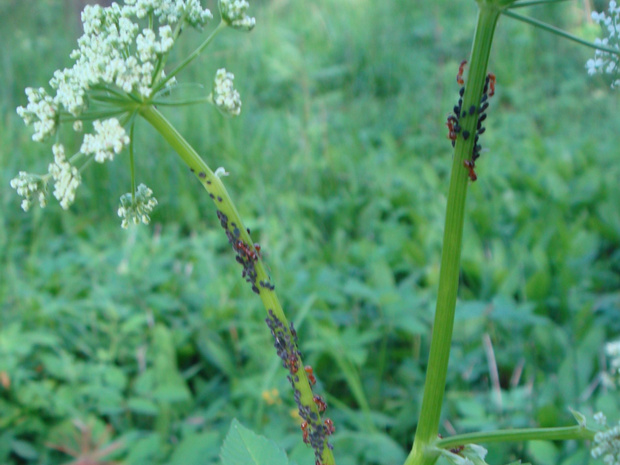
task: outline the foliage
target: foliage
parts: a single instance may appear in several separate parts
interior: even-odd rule
[[[212,163],[232,173],[226,181],[260,240],[279,291],[296,320],[301,343],[333,410],[340,464],[401,462],[411,443],[419,406],[409,399],[421,390],[437,278],[450,150],[442,124],[455,99],[454,73],[467,53],[474,22],[474,2],[424,2],[414,9],[406,1],[347,3],[325,0],[307,3],[266,2],[255,14],[262,21],[251,37],[223,38],[220,52],[244,97],[244,110],[238,120],[222,120],[209,109],[195,108],[170,115]],[[78,32],[69,37],[77,19],[52,0],[35,10],[22,1],[0,5],[7,23],[0,37],[13,46],[3,49],[0,149],[1,210],[0,215],[0,462],[10,464],[63,464],[72,459],[51,447],[72,419],[96,418],[99,430],[112,426],[110,441],[127,445],[104,459],[131,464],[204,464],[218,461],[219,448],[233,417],[273,438],[299,463],[309,463],[311,454],[300,441],[298,421],[288,416],[293,402],[257,303],[239,277],[212,208],[175,157],[159,156],[142,169],[165,202],[151,217],[155,227],[126,233],[117,228],[116,203],[128,184],[126,175],[104,165],[86,174],[90,188],[67,213],[54,208],[25,217],[7,183],[21,165],[40,166],[44,158],[13,111],[23,100],[23,84],[35,85],[63,64]],[[589,52],[518,23],[501,20],[490,66],[498,77],[498,96],[489,118],[478,182],[470,188],[463,255],[461,292],[443,424],[446,434],[502,426],[573,424],[568,406],[584,411],[604,409],[611,418],[620,416],[618,398],[600,382],[603,342],[618,335],[620,263],[619,165],[614,137],[619,120],[614,99],[586,76],[584,64]],[[489,464],[522,456],[533,463],[585,463],[588,452],[572,442],[561,446],[543,441],[526,446],[489,446]],[[598,32],[576,5],[535,10],[577,34],[595,37]],[[139,125],[137,135],[152,153],[170,153],[164,142]],[[215,73],[215,62],[191,68],[196,83]]]

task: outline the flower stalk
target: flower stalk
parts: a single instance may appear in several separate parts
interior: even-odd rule
[[[475,142],[473,137],[465,138],[461,136],[456,141],[448,195],[437,303],[426,378],[420,416],[413,447],[404,465],[431,464],[437,460],[438,452],[434,446],[438,438],[439,423],[445,388],[452,335],[458,286],[465,206],[468,182],[468,172],[464,165],[474,150]],[[467,109],[473,106],[478,108],[486,79],[487,67],[495,27],[501,11],[495,4],[479,3],[480,7],[470,61],[469,74],[463,97],[463,108]],[[477,117],[469,117],[462,120],[461,133],[476,134]]]
[[[244,276],[252,285],[252,290],[259,295],[268,314],[266,321],[274,336],[276,349],[290,373],[288,378],[294,390],[300,416],[307,424],[304,437],[314,449],[316,458],[322,465],[334,465],[335,461],[327,438],[333,431],[333,425],[329,419],[321,420],[321,412],[325,408],[322,399],[314,394],[299,352],[295,330],[292,324],[288,322],[272,283],[261,258],[257,246],[253,245],[249,230],[245,228],[238,212],[219,176],[215,174],[193,148],[167,119],[153,106],[143,106],[139,114],[155,128],[172,147],[195,175],[212,198],[218,211],[218,217],[237,255],[237,261],[244,266]]]

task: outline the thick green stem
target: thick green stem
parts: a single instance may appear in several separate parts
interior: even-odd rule
[[[219,177],[215,175],[193,148],[158,110],[151,106],[143,106],[139,112],[164,138],[173,148],[188,166],[209,193],[220,213],[220,222],[224,214],[227,219],[226,224],[227,233],[232,234],[235,239],[243,242],[243,246],[256,253],[249,232],[245,227],[237,210]],[[271,280],[259,255],[253,262],[253,268],[256,272],[254,291],[258,293],[271,320],[276,320],[282,325],[280,329],[290,340],[286,343],[295,345],[293,350],[297,350],[295,338],[291,333],[289,323],[284,313],[276,293],[273,287],[258,285],[259,282],[271,284]],[[291,371],[291,378],[294,388],[299,394],[299,408],[311,412],[311,416],[317,419],[311,422],[309,434],[316,433],[323,426],[317,406],[313,399],[314,395],[303,367],[303,363],[300,356],[295,369]],[[319,450],[323,465],[334,465],[335,461],[332,452],[327,446],[327,440],[323,440]],[[282,340],[275,343],[282,344]]]
[[[446,449],[468,444],[475,444],[497,442],[520,442],[532,440],[547,440],[551,441],[566,440],[593,440],[596,431],[578,425],[569,427],[539,428],[516,429],[510,430],[503,430],[488,432],[481,432],[456,435],[449,438],[441,439],[436,442],[436,447]]]
[[[438,438],[438,431],[447,373],[459,279],[459,273],[465,205],[468,181],[468,171],[464,166],[464,161],[471,158],[476,130],[478,108],[484,85],[492,40],[500,9],[492,5],[480,4],[480,8],[475,36],[471,53],[469,73],[462,106],[466,112],[473,105],[476,109],[475,113],[460,119],[461,134],[457,139],[452,169],[448,196],[437,304],[430,350],[427,373],[419,421],[413,448],[404,465],[433,464],[437,459],[437,451],[433,446]],[[466,130],[472,135],[466,140],[461,136]]]

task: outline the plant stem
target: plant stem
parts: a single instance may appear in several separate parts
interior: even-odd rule
[[[437,303],[426,378],[420,416],[413,447],[404,465],[431,464],[437,460],[437,451],[432,446],[437,441],[440,416],[445,388],[459,279],[459,272],[466,196],[468,181],[468,171],[463,164],[465,160],[471,158],[476,130],[477,110],[475,115],[462,118],[461,131],[467,130],[472,136],[465,140],[462,136],[457,138],[451,174],[447,205]],[[463,100],[463,110],[473,105],[478,108],[486,76],[487,65],[496,23],[501,11],[498,7],[488,4],[479,4],[480,8],[470,61],[470,70]]]
[[[185,140],[172,124],[155,108],[151,106],[142,106],[139,112],[164,138],[173,148],[199,180],[209,193],[219,212],[227,216],[227,232],[231,233],[249,247],[255,251],[249,231],[245,227],[237,210],[219,177],[215,175],[189,143]],[[317,406],[313,399],[313,392],[303,367],[303,362],[299,356],[299,369],[291,373],[290,379],[295,391],[299,392],[299,408],[312,413],[312,416],[316,415],[316,419],[313,423],[316,429],[323,426]],[[254,292],[258,293],[270,318],[275,319],[282,324],[283,329],[297,350],[297,346],[289,328],[291,328],[274,289],[260,286]],[[271,283],[270,278],[260,256],[252,263],[257,274],[256,282]],[[335,461],[332,452],[327,446],[327,439],[320,444],[318,452],[324,465],[334,465]]]
[[[195,59],[199,56],[202,51],[208,46],[215,37],[222,29],[226,27],[226,23],[224,21],[220,21],[218,25],[201,45],[200,45],[181,63],[176,67],[163,79],[158,83],[157,87],[153,90],[152,95],[156,95],[158,91],[162,89],[168,81],[174,77]]]
[[[580,38],[557,27],[543,22],[527,16],[522,15],[510,10],[504,10],[503,14],[526,23],[568,39],[590,48],[603,51],[617,55],[620,55],[620,51],[602,44],[595,44]]]
[[[577,425],[576,426],[566,427],[540,428],[530,428],[470,433],[452,436],[453,437],[438,440],[435,444],[436,446],[444,449],[472,443],[478,444],[482,443],[501,442],[519,442],[531,440],[593,440],[596,431]]]

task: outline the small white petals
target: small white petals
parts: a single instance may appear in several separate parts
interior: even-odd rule
[[[591,12],[592,21],[599,23],[606,32],[607,37],[602,39],[598,38],[594,40],[595,45],[601,45],[613,49],[620,50],[620,8],[618,8],[615,1],[610,1],[608,9],[608,15],[603,12]],[[593,59],[588,59],[586,63],[586,68],[589,75],[600,74],[607,74],[612,76],[611,88],[620,86],[620,80],[618,77],[618,70],[619,60],[618,55],[600,50],[596,50]]]
[[[241,101],[239,93],[234,89],[233,85],[234,75],[222,68],[217,71],[215,77],[213,90],[211,96],[212,101],[217,107],[223,113],[235,116],[239,115],[241,110]]]
[[[38,201],[40,206],[43,208],[47,205],[47,188],[45,179],[41,176],[21,171],[20,170],[17,177],[10,181],[10,186],[16,190],[18,195],[24,197],[21,203],[22,209],[27,212],[30,209],[34,202]]]
[[[55,183],[54,195],[59,201],[62,208],[66,210],[75,201],[75,192],[81,183],[81,177],[77,168],[71,165],[66,159],[64,148],[62,144],[55,144],[52,148],[54,155],[54,163],[50,164],[48,170]]]
[[[608,343],[607,343],[605,347],[605,351],[610,358],[610,371],[611,375],[616,377],[620,375],[620,340]]]
[[[603,426],[606,425],[607,421],[606,417],[603,413],[603,412],[600,411],[594,414],[594,419],[596,423]]]
[[[17,113],[24,121],[26,125],[33,124],[34,130],[33,140],[38,141],[42,141],[56,130],[57,122],[56,116],[58,111],[57,106],[53,99],[43,88],[35,89],[29,87],[25,89],[29,104],[25,107],[21,106],[17,108]]]
[[[230,173],[226,171],[224,167],[218,167],[214,173],[215,176],[219,178],[220,178],[223,176],[229,176]]]
[[[246,12],[249,7],[249,3],[245,0],[220,0],[219,5],[222,18],[228,25],[236,29],[248,31],[254,28],[256,22],[254,17],[249,17]]]
[[[591,456],[594,458],[602,458],[603,462],[609,465],[620,465],[620,423],[608,428],[605,416],[601,411],[594,415],[597,423],[606,427],[606,430],[598,432],[595,435],[591,450]]]
[[[151,190],[143,184],[139,184],[134,197],[131,193],[124,194],[120,199],[120,206],[117,213],[122,219],[121,227],[127,229],[130,224],[137,224],[141,223],[148,225],[150,222],[150,217],[149,215],[158,203]]]
[[[76,132],[82,132],[83,128],[83,122],[80,120],[75,120],[73,124],[73,130]]]
[[[112,118],[102,122],[97,120],[93,124],[96,134],[85,134],[80,151],[84,154],[94,154],[95,161],[102,163],[108,160],[114,160],[114,155],[121,152],[124,147],[131,141],[125,131],[116,118]]]

